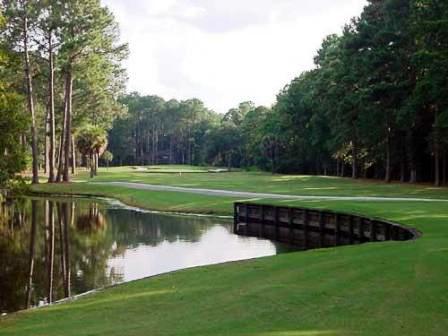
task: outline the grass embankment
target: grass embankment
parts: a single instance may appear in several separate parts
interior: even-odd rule
[[[126,204],[155,210],[226,215],[232,215],[232,202],[248,200],[234,197],[221,197],[192,194],[139,190],[103,184],[92,184],[88,182],[99,182],[104,183],[118,181],[124,182],[143,183],[174,186],[268,193],[315,196],[373,196],[396,197],[448,198],[448,188],[438,188],[428,185],[412,185],[395,183],[389,184],[376,181],[355,180],[344,178],[292,175],[275,175],[259,172],[240,172],[208,173],[209,168],[186,166],[167,165],[169,166],[127,167],[101,169],[99,176],[91,180],[86,171],[80,172],[73,180],[77,183],[67,184],[43,184],[33,187],[33,191],[43,193],[56,193],[90,195],[118,198]],[[263,199],[251,199],[255,201],[261,201],[269,203],[281,203],[286,201]]]
[[[122,285],[70,303],[14,314],[0,320],[0,335],[262,335],[282,336],[295,335],[445,335],[448,325],[448,205],[444,202],[357,202],[316,200],[312,201],[276,201],[283,203],[361,213],[384,218],[412,226],[424,233],[417,241],[376,243],[294,253],[242,262],[190,269]],[[191,210],[205,202],[198,210],[230,213],[233,199],[195,195],[152,192],[115,187],[106,187],[79,183],[68,186],[58,186],[62,191],[102,193],[128,198],[137,205],[165,207],[176,210]],[[345,188],[358,188],[361,195],[382,195],[388,185],[358,182],[335,178],[333,186],[341,189],[326,189],[327,196],[342,193]],[[447,197],[447,190],[421,186],[397,186],[393,188],[395,196],[418,196]],[[325,185],[326,179],[298,177],[309,190],[318,190]],[[265,176],[257,174],[246,174],[248,180],[262,179],[283,180],[282,176]],[[269,188],[281,188],[274,184],[250,186],[264,192]],[[295,182],[296,194],[302,194],[301,183]],[[229,184],[241,183],[229,178]],[[177,177],[172,177],[171,184],[176,184]]]
[[[196,172],[202,171],[203,173],[183,173],[194,169],[189,166],[180,169],[176,166],[160,166],[141,171],[130,167],[124,167],[104,169],[91,181],[100,182],[121,181],[198,188],[220,189],[242,191],[273,193],[297,195],[352,196],[383,196],[390,197],[394,196],[440,198],[448,198],[448,188],[436,188],[431,185],[413,185],[398,183],[385,183],[374,180],[355,180],[348,178],[296,175],[274,175],[263,172],[245,172],[241,171],[214,173],[208,173],[206,168],[196,168]],[[90,181],[88,174],[85,172],[77,176],[76,181]],[[172,174],[165,173],[172,172]]]

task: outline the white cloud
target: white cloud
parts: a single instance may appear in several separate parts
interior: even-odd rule
[[[328,34],[340,32],[344,24],[360,13],[366,0],[148,0],[103,0],[111,8],[120,23],[123,40],[129,42],[131,54],[127,64],[130,79],[129,90],[149,94],[157,94],[167,99],[172,98],[183,99],[196,97],[204,101],[211,108],[223,113],[243,100],[251,100],[258,104],[271,105],[275,100],[276,94],[293,78],[313,66],[312,59],[322,40]]]

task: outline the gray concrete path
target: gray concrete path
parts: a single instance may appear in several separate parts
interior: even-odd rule
[[[212,196],[222,196],[248,198],[266,198],[273,199],[296,200],[342,200],[365,201],[404,201],[427,202],[448,202],[448,199],[415,198],[395,197],[380,197],[358,196],[322,196],[300,195],[275,194],[271,193],[264,193],[246,192],[215,189],[193,188],[181,187],[162,185],[147,184],[143,183],[123,182],[91,182],[92,184],[115,185],[135,189],[157,191],[165,191],[174,192],[189,193]]]

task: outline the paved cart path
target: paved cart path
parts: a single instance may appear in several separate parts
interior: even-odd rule
[[[273,199],[296,200],[343,200],[366,201],[405,201],[428,202],[448,202],[448,199],[415,198],[399,197],[381,197],[359,196],[323,196],[301,195],[293,195],[269,193],[259,193],[253,192],[235,191],[216,189],[192,188],[171,186],[129,182],[91,182],[92,184],[105,185],[112,185],[125,187],[133,189],[176,192],[200,194],[200,195],[217,196],[237,197],[246,198],[266,198]]]

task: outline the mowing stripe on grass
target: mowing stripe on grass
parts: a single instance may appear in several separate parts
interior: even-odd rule
[[[267,198],[274,199],[297,200],[325,200],[358,201],[394,201],[433,202],[448,202],[448,199],[417,198],[405,197],[383,197],[361,196],[321,196],[299,195],[292,195],[269,193],[259,193],[251,192],[233,191],[217,189],[191,188],[170,186],[166,185],[158,185],[142,183],[110,181],[112,182],[90,182],[91,184],[120,186],[135,189],[157,191],[166,191],[186,193],[191,193],[210,196],[245,197],[243,198]]]

